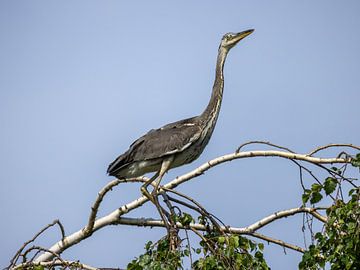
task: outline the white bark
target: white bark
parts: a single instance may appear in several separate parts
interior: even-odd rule
[[[308,155],[292,153],[281,151],[268,150],[270,151],[252,151],[233,153],[216,158],[204,164],[190,172],[178,177],[163,186],[169,189],[172,189],[185,182],[202,174],[210,168],[225,162],[237,159],[259,157],[279,157],[288,159],[297,160],[318,164],[349,163],[351,158],[321,158],[313,157]],[[60,254],[66,249],[75,244],[87,238],[94,232],[108,225],[119,223],[120,217],[125,214],[139,207],[149,200],[144,196],[142,196],[137,199],[127,204],[122,206],[109,214],[96,220],[91,226],[93,230],[89,233],[87,229],[89,224],[85,227],[74,233],[66,237],[62,240],[54,244],[49,250],[55,253]],[[36,258],[35,262],[43,262],[53,259],[53,254],[46,252]],[[257,225],[261,227],[261,224],[255,225],[254,223],[254,229]],[[93,218],[97,213],[92,213]],[[265,225],[269,223],[267,220]]]

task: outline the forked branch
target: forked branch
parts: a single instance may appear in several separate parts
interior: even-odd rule
[[[52,246],[49,250],[57,254],[61,254],[66,249],[88,237],[94,232],[108,225],[117,224],[122,220],[123,215],[139,207],[148,201],[147,197],[143,196],[120,207],[106,216],[96,219],[97,212],[103,198],[112,188],[121,182],[142,182],[146,178],[136,178],[138,179],[115,180],[111,182],[100,191],[91,211],[88,224],[80,230],[66,237]],[[350,163],[351,159],[349,156],[333,158],[322,158],[310,156],[309,154],[301,154],[290,152],[290,150],[282,147],[286,151],[279,151],[275,150],[236,152],[213,159],[190,172],[175,178],[164,186],[165,189],[173,189],[179,185],[184,183],[202,174],[211,168],[226,162],[238,159],[260,157],[276,157],[306,162],[314,164],[343,164]],[[252,230],[260,228],[279,218],[281,211],[274,216],[255,224],[251,225]],[[38,257],[34,262],[42,262],[51,260],[53,256],[50,252],[45,252]],[[326,218],[317,213],[314,209],[310,214],[325,223]],[[300,212],[306,212],[305,208],[290,211],[288,215]],[[267,143],[269,146],[280,147],[272,144]],[[164,189],[160,189],[160,193],[165,193]]]

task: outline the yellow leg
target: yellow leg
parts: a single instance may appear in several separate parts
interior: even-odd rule
[[[161,167],[159,171],[150,179],[146,182],[145,182],[141,188],[141,190],[142,194],[148,198],[156,207],[162,219],[165,223],[166,227],[167,226],[167,222],[164,214],[164,210],[161,207],[158,201],[157,195],[158,193],[158,188],[161,181],[164,175],[170,167],[171,163],[173,160],[172,156],[162,161]],[[151,194],[148,192],[147,188],[154,180],[155,182],[155,186]]]
[[[153,199],[147,189],[147,187],[155,181],[159,175],[159,172],[157,172],[153,177],[144,183],[141,187],[141,193],[148,198],[151,202],[156,203],[153,200]]]

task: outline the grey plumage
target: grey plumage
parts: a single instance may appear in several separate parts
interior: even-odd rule
[[[224,82],[223,77],[223,67],[228,52],[235,44],[254,31],[248,30],[243,32],[235,34],[229,33],[224,36],[219,47],[216,69],[216,74],[212,94],[208,105],[201,115],[168,124],[158,129],[151,130],[146,134],[133,142],[127,151],[121,155],[110,164],[107,171],[109,175],[119,178],[137,177],[150,172],[157,172],[160,181],[164,173],[168,170],[191,162],[198,158],[203,151],[211,136],[217,120],[220,109],[222,98]]]

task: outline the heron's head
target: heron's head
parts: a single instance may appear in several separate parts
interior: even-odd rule
[[[221,41],[220,48],[225,48],[223,49],[229,50],[233,47],[241,40],[252,33],[254,30],[255,29],[252,29],[237,33],[228,33],[224,35]]]

